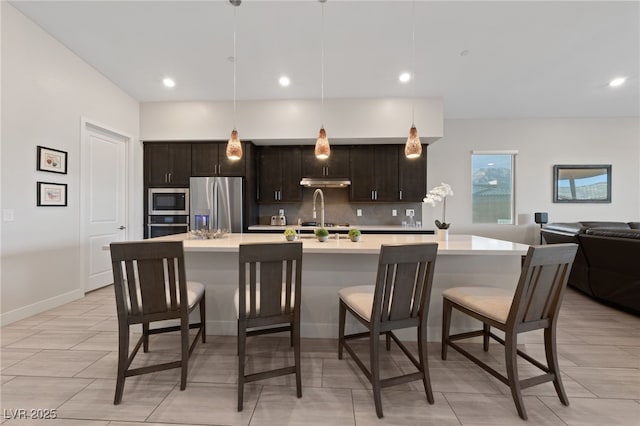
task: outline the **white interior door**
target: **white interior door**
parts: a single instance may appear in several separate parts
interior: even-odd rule
[[[112,242],[126,239],[127,197],[126,191],[127,159],[127,137],[85,123],[84,141],[85,155],[83,155],[85,170],[83,174],[85,238],[84,268],[85,274],[85,292],[111,284],[113,279],[109,250],[103,249]]]

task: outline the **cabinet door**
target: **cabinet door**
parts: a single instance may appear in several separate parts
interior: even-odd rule
[[[374,188],[375,192],[375,201],[382,202],[399,201],[398,172],[398,149],[396,145],[374,145],[373,148],[375,152],[374,159],[374,163],[375,184]]]
[[[190,183],[191,171],[191,143],[169,143],[169,157],[170,165],[168,186],[188,187]]]
[[[398,153],[399,165],[399,179],[400,201],[415,202],[421,202],[426,194],[427,153],[427,146],[423,144],[422,154],[419,158],[409,159],[404,155],[404,146],[400,145]]]
[[[217,172],[218,158],[218,143],[193,143],[191,152],[192,176],[215,176]]]
[[[278,201],[281,180],[280,155],[278,148],[270,147],[261,147],[259,151],[258,160],[258,202],[274,202]]]
[[[218,165],[217,174],[221,176],[233,176],[242,177],[246,176],[246,159],[247,155],[246,150],[246,144],[242,141],[243,155],[239,160],[228,160],[226,153],[227,142],[223,142],[218,144]]]
[[[302,188],[300,184],[302,175],[301,168],[301,147],[286,147],[280,148],[281,191],[279,201],[287,202],[302,201]]]
[[[372,146],[353,146],[350,151],[350,173],[351,178],[350,197],[350,201],[373,201],[373,192],[375,184],[374,179],[374,150]]]
[[[144,148],[144,157],[145,177],[147,186],[154,187],[188,187],[191,174],[191,143],[145,143]]]
[[[315,156],[315,150],[313,146],[306,146],[302,148],[302,176],[307,177],[337,177],[344,178],[349,176],[349,148],[344,146],[332,146],[330,157],[324,160],[317,159]]]
[[[164,143],[144,143],[144,155],[145,185],[148,186],[167,186],[169,178],[168,174],[170,169],[170,161],[169,157],[168,144]]]

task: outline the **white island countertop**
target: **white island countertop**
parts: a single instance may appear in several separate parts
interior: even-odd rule
[[[440,255],[525,255],[528,249],[528,245],[472,235],[450,234],[448,241],[437,241],[436,235],[408,234],[364,234],[358,242],[351,242],[344,234],[337,240],[333,234],[327,242],[320,242],[311,235],[304,235],[301,239],[304,253],[327,254],[378,254],[382,244],[404,244],[428,242],[435,242],[439,244],[438,251]],[[185,252],[237,252],[240,244],[275,242],[286,242],[284,236],[275,234],[249,233],[233,233],[217,239],[194,239],[188,234],[179,234],[156,238],[152,240],[183,240]]]

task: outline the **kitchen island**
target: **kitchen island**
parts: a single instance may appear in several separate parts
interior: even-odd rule
[[[344,237],[321,243],[310,235],[302,239],[304,252],[302,271],[301,332],[303,337],[336,337],[338,330],[338,290],[345,286],[374,284],[381,244],[402,244],[426,242],[436,242],[435,235],[383,235],[363,234],[360,241],[355,243]],[[446,241],[438,241],[439,245],[428,322],[428,341],[440,341],[442,306],[442,291],[450,287],[474,285],[483,286],[497,286],[514,290],[520,273],[521,257],[528,249],[527,245],[469,235],[453,235]],[[285,243],[283,235],[250,233],[238,234],[227,234],[223,238],[203,240],[193,239],[187,233],[158,238],[155,240],[184,240],[187,279],[203,282],[207,289],[207,331],[213,335],[225,334],[236,335],[236,315],[233,302],[234,292],[238,285],[238,248],[240,244],[281,241]],[[452,320],[453,332],[471,329],[474,320],[454,316]],[[397,333],[401,337],[416,340],[416,333],[412,330],[407,333]],[[347,326],[353,330],[359,326],[353,321]]]

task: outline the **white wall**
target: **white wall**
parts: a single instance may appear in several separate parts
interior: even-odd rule
[[[637,117],[612,119],[535,119],[513,120],[445,120],[445,136],[428,148],[428,188],[444,182],[452,185],[455,194],[447,202],[447,221],[452,223],[450,233],[470,233],[530,244],[535,243],[538,237],[538,226],[533,223],[533,212],[548,211],[550,222],[573,222],[583,220],[640,221],[640,193],[638,189],[640,178],[640,121]],[[518,225],[484,225],[471,223],[471,154],[472,150],[517,150],[516,165],[516,214]],[[553,164],[612,164],[612,202],[608,204],[561,204],[552,202]],[[424,206],[425,221],[431,222],[434,213],[439,213],[440,206],[433,208]]]
[[[1,170],[2,180],[1,202],[3,211],[13,210],[16,220],[2,223],[1,248],[1,322],[6,323],[30,315],[83,295],[83,285],[80,270],[81,250],[79,212],[80,198],[81,117],[85,117],[132,136],[134,162],[140,165],[140,170],[135,170],[132,179],[142,192],[142,152],[139,140],[139,104],[99,73],[25,17],[12,6],[2,1],[2,53]],[[68,152],[68,175],[63,175],[36,171],[36,145],[51,147]],[[36,207],[36,181],[68,183],[68,207]],[[142,223],[142,201],[135,203],[129,222]],[[133,230],[132,237],[141,237],[141,230]]]
[[[443,136],[443,107],[441,98],[421,98],[414,102],[410,99],[387,98],[383,99],[339,99],[325,100],[324,113],[324,123],[329,140],[345,138],[367,138],[373,143],[372,139],[406,138],[411,124],[411,107],[415,103],[415,123],[423,142]],[[141,104],[140,140],[224,140],[228,138],[233,126],[233,111],[231,102],[159,102]],[[237,103],[237,127],[241,140],[268,141],[271,144],[291,144],[293,140],[315,140],[322,121],[321,105],[319,101],[299,100],[269,100],[265,101],[242,101]]]

